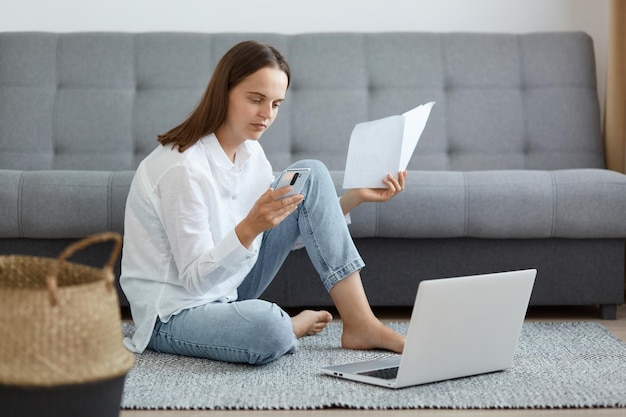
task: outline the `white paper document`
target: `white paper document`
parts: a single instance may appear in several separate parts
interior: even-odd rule
[[[358,188],[387,188],[382,181],[390,174],[396,177],[398,172],[406,169],[429,117],[434,101],[419,106],[402,114],[359,124],[352,130],[348,151],[343,185],[343,189]]]

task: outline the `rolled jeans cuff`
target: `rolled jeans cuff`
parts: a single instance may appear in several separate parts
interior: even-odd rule
[[[365,265],[364,261],[360,257],[345,265],[339,269],[331,273],[322,279],[323,284],[328,292],[339,282],[351,274],[362,269]]]

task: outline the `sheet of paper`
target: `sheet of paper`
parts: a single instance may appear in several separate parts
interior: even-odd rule
[[[386,186],[382,181],[388,174],[397,175],[398,171],[406,169],[424,129],[434,102],[417,107],[401,115],[393,116],[368,122],[357,124],[352,132],[349,145],[343,184],[343,189],[358,188],[385,188]]]
[[[383,119],[357,124],[354,129],[351,136],[346,164],[343,187],[344,189],[355,188],[382,188],[386,187],[382,180],[388,172],[397,172],[400,161],[400,152],[398,152],[402,145],[402,139],[404,128],[403,116],[392,116]],[[381,151],[381,147],[386,149],[388,151]]]
[[[404,129],[402,150],[402,154],[398,171],[406,169],[426,125],[432,108],[435,103],[433,101],[419,106],[403,114],[404,118]]]

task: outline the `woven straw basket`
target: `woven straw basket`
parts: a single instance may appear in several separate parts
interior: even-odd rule
[[[89,383],[124,376],[134,364],[134,356],[122,346],[121,317],[119,303],[114,283],[113,266],[120,254],[122,239],[119,234],[107,232],[85,238],[67,247],[57,259],[18,255],[0,256],[0,380],[0,384],[13,386],[40,387]],[[66,261],[75,253],[89,245],[111,240],[115,243],[112,252],[103,270]]]

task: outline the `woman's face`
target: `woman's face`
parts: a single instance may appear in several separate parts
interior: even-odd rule
[[[257,140],[266,131],[276,118],[280,105],[284,101],[288,83],[287,75],[281,70],[271,67],[265,67],[248,76],[230,91],[226,119],[222,126],[217,130],[216,135],[221,141],[226,141],[230,144],[235,146],[249,139]]]

